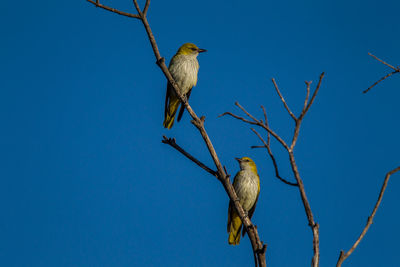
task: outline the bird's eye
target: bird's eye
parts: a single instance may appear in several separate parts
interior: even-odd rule
[[[194,48],[191,48],[192,51],[196,51],[198,49]]]

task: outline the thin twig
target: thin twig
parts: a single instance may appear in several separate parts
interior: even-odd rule
[[[303,111],[301,116],[304,116],[306,114],[313,103],[318,92],[320,88],[322,80],[324,77],[325,73],[323,72],[320,74],[319,81],[315,90],[312,96],[310,101],[307,105],[306,109]]]
[[[312,82],[311,81],[307,81],[305,82],[306,84],[306,91],[307,91],[303,107],[302,112],[302,114],[305,110],[307,106],[309,98],[310,92],[310,87]]]
[[[148,9],[150,4],[150,0],[146,0],[145,6],[143,10],[143,13],[146,17]]]
[[[218,117],[223,117],[221,116],[229,115],[235,118],[243,121],[244,122],[255,125],[258,125],[258,123],[253,121],[248,120],[244,118],[234,114],[230,112],[226,112],[224,113],[219,115]]]
[[[375,86],[384,80],[396,73],[400,72],[400,69],[399,69],[395,71],[394,71],[390,73],[389,73],[377,81],[367,89],[363,91],[363,93],[367,93],[370,90]]]
[[[144,17],[142,12],[137,1],[138,0],[133,0],[133,3],[136,9],[142,20],[143,20],[143,16]]]
[[[258,122],[258,120],[248,112],[237,102],[235,102],[235,105],[239,107],[244,113],[256,122]]]
[[[133,18],[140,19],[140,17],[139,15],[126,12],[118,10],[114,8],[112,8],[108,6],[103,5],[99,3],[99,0],[96,0],[96,2],[92,0],[86,0],[91,3],[97,7],[99,7],[111,12],[128,17]]]
[[[162,143],[167,144],[174,148],[184,155],[185,156],[203,169],[208,172],[212,175],[216,177],[218,177],[218,173],[210,168],[208,167],[197,159],[187,152],[181,147],[177,144],[175,138],[168,138],[165,136],[163,136],[163,138]]]
[[[275,175],[279,180],[288,185],[295,186],[299,186],[297,185],[299,184],[290,182],[281,177],[278,170],[278,166],[274,156],[273,155],[269,145],[262,137],[254,128],[251,128],[251,129],[258,137],[264,144],[263,148],[267,148],[268,153],[273,163],[275,170]],[[254,146],[251,147],[254,148]]]
[[[396,71],[397,70],[399,69],[395,67],[379,58],[374,55],[370,53],[367,54],[383,64],[391,68]]]
[[[237,119],[250,124],[259,126],[263,128],[268,132],[287,149],[289,149],[289,147],[283,139],[265,124],[260,121],[261,120],[251,121],[246,119],[240,116],[234,114],[230,112],[226,112],[218,116],[219,117],[226,116],[224,115],[229,115]],[[238,105],[245,113],[249,114],[242,106]],[[252,115],[250,116],[254,118]]]
[[[383,77],[381,78],[373,84],[367,89],[363,91],[363,93],[367,93],[369,91],[375,86],[384,80],[388,78],[394,74],[399,73],[400,71],[400,67],[397,67],[397,68],[379,58],[374,55],[370,53],[367,54],[369,55],[378,61],[394,70],[393,72],[389,73]]]
[[[344,260],[346,260],[353,252],[357,247],[369,229],[369,228],[373,222],[373,220],[380,205],[385,191],[390,177],[393,174],[399,171],[400,171],[400,166],[398,166],[398,167],[388,172],[385,177],[384,181],[379,194],[378,199],[371,214],[368,218],[367,222],[363,230],[358,238],[348,252],[344,252],[343,249],[340,253],[338,261],[336,265],[336,267],[340,267]]]
[[[280,91],[276,82],[274,78],[272,78],[272,81],[274,85],[275,89],[278,94],[280,98],[282,103],[283,103],[285,108],[293,119],[295,120],[297,119],[295,115],[292,112],[286,102]]]

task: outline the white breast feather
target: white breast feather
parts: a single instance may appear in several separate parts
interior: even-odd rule
[[[181,93],[186,94],[192,87],[196,85],[197,81],[197,77],[199,66],[197,59],[195,56],[182,55],[178,55],[173,58],[173,64],[170,65],[169,69],[171,73],[178,85],[182,91]]]
[[[241,170],[239,174],[235,177],[234,186],[236,192],[240,200],[240,202],[244,210],[248,211],[252,208],[256,201],[258,192],[258,176],[253,172],[249,170]],[[239,188],[238,184],[242,184]]]

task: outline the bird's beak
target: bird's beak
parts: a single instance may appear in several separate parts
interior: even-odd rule
[[[240,163],[242,161],[241,158],[234,158]]]
[[[199,47],[198,51],[199,53],[206,52],[208,51],[205,49],[200,49]]]

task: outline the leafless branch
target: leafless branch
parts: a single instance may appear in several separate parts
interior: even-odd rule
[[[91,3],[97,7],[99,7],[111,12],[128,17],[133,18],[140,19],[140,17],[139,15],[126,12],[118,10],[117,9],[106,6],[99,3],[99,0],[94,1],[92,0],[86,0]]]
[[[208,172],[212,175],[216,177],[218,177],[218,173],[210,168],[208,167],[197,159],[187,152],[181,147],[177,144],[175,138],[168,138],[165,136],[163,136],[163,138],[162,143],[167,144],[179,151],[181,153],[189,159],[195,163],[203,169]]]
[[[258,137],[264,144],[263,148],[267,148],[268,153],[272,161],[273,165],[275,169],[275,176],[281,181],[286,184],[293,186],[298,186],[298,184],[297,183],[293,183],[286,180],[280,176],[277,163],[274,156],[273,155],[270,146],[262,137],[254,128],[251,128],[251,129]],[[254,146],[251,147],[254,148]]]
[[[145,6],[143,10],[143,14],[146,15],[150,4],[150,0],[146,0]]]
[[[357,247],[369,229],[369,228],[373,222],[373,220],[380,205],[385,191],[390,177],[393,174],[399,171],[400,171],[400,166],[398,166],[398,167],[388,172],[385,177],[384,181],[379,194],[378,199],[371,214],[368,218],[367,222],[363,230],[358,238],[348,252],[344,252],[343,249],[340,253],[338,261],[336,265],[336,267],[340,267],[342,265],[343,261],[347,259],[353,252]]]
[[[147,0],[145,6],[144,11],[142,12],[136,0],[132,0],[137,11],[138,15],[133,15],[129,17],[140,18],[145,29],[156,59],[156,63],[162,71],[168,81],[173,87],[176,94],[192,118],[192,123],[198,130],[204,141],[217,169],[217,175],[215,175],[221,183],[230,199],[233,201],[235,209],[237,212],[243,224],[247,231],[254,253],[256,253],[259,266],[264,267],[266,266],[266,260],[265,256],[266,250],[266,246],[260,240],[257,229],[252,223],[243,208],[237,200],[238,198],[229,177],[225,171],[220,161],[204,126],[205,117],[203,116],[199,118],[189,104],[185,96],[181,94],[177,84],[174,80],[165,63],[165,59],[161,56],[154,36],[148,22],[146,14],[150,1]],[[91,0],[86,0],[95,5],[116,13],[122,15],[128,16],[124,13],[108,7],[106,8],[98,3]]]
[[[320,74],[319,80],[316,89],[315,89],[310,101],[307,105],[305,109],[306,110],[303,110],[301,115],[298,117],[304,117],[305,113],[306,114],[313,103],[316,97],[316,96],[319,91],[322,81],[322,80],[324,77],[325,73],[324,72]],[[311,85],[311,82],[310,83]]]
[[[299,189],[300,196],[303,204],[310,228],[311,228],[313,236],[313,250],[312,267],[319,267],[319,225],[315,221],[310,205],[308,201],[303,182],[296,163],[293,151],[298,138],[302,121],[313,103],[320,88],[324,73],[319,76],[319,81],[316,87],[309,102],[310,88],[311,82],[306,82],[307,92],[301,114],[298,118],[293,114],[284,99],[274,79],[272,81],[281,101],[291,117],[295,120],[295,127],[290,148],[280,136],[270,129],[265,108],[263,110],[265,122],[257,119],[248,112],[241,106],[237,102],[235,103],[246,115],[252,119],[252,121],[246,119],[240,116],[227,112],[221,115],[229,115],[246,123],[259,126],[267,131],[267,135],[270,134],[288,151],[289,159],[292,169],[292,171],[297,182],[297,184],[295,184]],[[266,148],[270,147],[269,140],[265,141],[257,131],[253,130],[263,143]],[[276,162],[270,150],[268,151],[276,171]]]
[[[295,115],[292,112],[288,106],[285,100],[280,91],[276,82],[274,78],[272,78],[272,81],[274,85],[275,89],[278,94],[280,98],[282,103],[283,103],[285,108],[288,112],[291,117],[292,117],[294,121],[295,120],[297,119]]]
[[[363,91],[363,93],[367,93],[370,90],[375,86],[381,82],[394,74],[399,73],[400,71],[400,67],[397,67],[397,68],[386,62],[381,59],[380,59],[374,55],[370,53],[367,54],[369,55],[378,61],[394,70],[394,71],[389,73],[383,77],[381,78],[372,85],[367,89]]]
[[[378,61],[387,66],[391,68],[396,71],[397,70],[399,69],[395,67],[388,63],[377,57],[371,53],[368,53],[368,55],[369,55]]]
[[[230,112],[226,112],[222,114],[217,117],[221,117],[227,115],[231,116],[246,123],[259,126],[263,128],[268,132],[287,149],[289,149],[289,147],[283,139],[277,134],[268,126],[260,120],[250,121],[246,119],[245,118],[234,114]],[[245,110],[242,106],[238,105],[240,106],[242,110]],[[248,113],[246,110],[245,113],[247,112]]]

